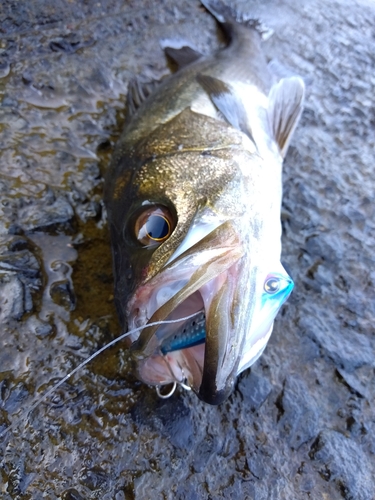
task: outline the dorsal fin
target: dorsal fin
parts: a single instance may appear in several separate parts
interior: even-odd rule
[[[299,77],[290,77],[282,79],[270,89],[269,97],[268,115],[271,128],[275,139],[279,146],[282,157],[285,157],[290,141],[293,132],[302,113],[305,87],[303,80]]]
[[[140,106],[149,96],[159,84],[159,81],[153,81],[141,82],[139,79],[135,78],[129,81],[127,93],[127,118],[132,117]]]
[[[171,58],[177,65],[179,70],[180,69],[188,65],[202,57],[202,54],[189,46],[184,46],[180,48],[168,47],[168,46],[163,48],[167,56]]]
[[[200,74],[196,76],[199,83],[208,94],[214,104],[231,126],[243,132],[255,143],[248,123],[246,110],[241,100],[238,96],[233,88],[229,85],[221,80],[215,78],[208,75]]]

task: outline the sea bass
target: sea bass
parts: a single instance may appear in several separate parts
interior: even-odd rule
[[[167,55],[177,63],[178,71],[164,80],[154,89],[135,82],[128,89],[128,118],[122,135],[116,146],[105,184],[105,198],[111,235],[115,280],[115,301],[123,329],[145,328],[128,338],[137,377],[145,383],[158,386],[179,384],[194,391],[202,401],[218,405],[230,395],[238,374],[253,364],[262,353],[271,335],[275,316],[293,288],[293,281],[280,263],[281,237],[282,162],[302,110],[305,85],[299,77],[277,79],[272,75],[262,50],[258,21],[238,19],[232,9],[216,0],[200,0],[221,25],[229,40],[227,47],[210,56],[204,56],[188,46],[166,49]],[[195,313],[191,319],[162,325],[146,326],[162,320],[176,320]]]

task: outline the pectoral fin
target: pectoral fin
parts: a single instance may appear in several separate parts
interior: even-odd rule
[[[281,80],[271,88],[269,95],[269,100],[268,115],[270,124],[274,137],[278,144],[283,158],[285,157],[293,132],[298,122],[303,109],[303,105],[305,86],[303,80],[298,77],[281,78]]]
[[[221,80],[215,78],[208,75],[199,74],[197,77],[198,82],[207,93],[216,107],[222,114],[229,124],[245,133],[254,142],[248,122],[245,108],[241,100],[230,86]]]

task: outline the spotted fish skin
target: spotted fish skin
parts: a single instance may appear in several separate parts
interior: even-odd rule
[[[158,386],[175,382],[190,386],[200,399],[211,404],[219,404],[230,395],[238,374],[256,361],[263,351],[271,334],[276,314],[290,293],[294,284],[280,263],[281,235],[282,164],[302,109],[305,86],[299,76],[279,79],[272,74],[262,50],[258,21],[243,21],[222,1],[202,0],[203,5],[218,21],[228,38],[228,46],[211,55],[203,56],[190,47],[167,48],[165,52],[176,61],[179,70],[156,86],[143,86],[136,81],[129,87],[126,125],[115,150],[105,183],[105,198],[111,235],[115,282],[115,300],[123,328],[130,330],[143,326],[142,332],[128,336],[135,373],[145,383]],[[204,342],[192,345],[192,337],[181,335],[180,326],[146,326],[157,321],[178,319],[204,310],[205,326]]]

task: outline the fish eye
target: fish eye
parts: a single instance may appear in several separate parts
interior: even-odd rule
[[[151,246],[158,246],[169,238],[174,228],[173,218],[169,210],[163,206],[152,206],[143,211],[136,219],[134,229],[136,239],[144,246],[150,247]]]
[[[269,294],[273,294],[277,293],[280,289],[280,279],[275,277],[271,277],[267,278],[264,284],[264,290]]]

